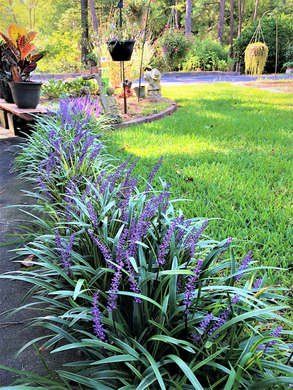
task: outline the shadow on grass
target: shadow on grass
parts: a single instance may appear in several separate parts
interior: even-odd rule
[[[212,223],[209,232],[213,237],[222,239],[230,235],[244,240],[242,246],[246,249],[251,248],[255,250],[257,259],[262,263],[287,266],[288,260],[290,235],[288,223],[290,212],[289,190],[290,186],[290,159],[291,151],[290,122],[291,112],[287,107],[287,100],[282,98],[279,106],[267,102],[269,94],[262,91],[250,97],[240,89],[231,89],[234,95],[230,97],[225,93],[209,94],[202,98],[198,96],[187,98],[178,96],[179,109],[173,116],[143,126],[125,129],[112,134],[110,138],[110,152],[122,157],[131,156],[141,158],[137,168],[137,173],[145,177],[160,156],[164,155],[164,164],[159,174],[171,183],[175,197],[188,197],[191,201],[181,205],[187,216],[195,216],[220,217],[222,221]]]

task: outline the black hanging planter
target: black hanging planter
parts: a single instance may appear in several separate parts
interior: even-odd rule
[[[39,103],[40,99],[40,92],[42,84],[41,82],[9,82],[9,83],[14,101],[18,108],[28,108],[32,109],[36,108]]]
[[[112,40],[108,42],[108,49],[113,61],[122,62],[126,61],[130,61],[132,56],[135,40],[125,40],[121,41],[117,40]]]
[[[12,95],[11,90],[8,83],[10,82],[6,81],[8,80],[2,79],[0,81],[1,94],[3,98],[4,98],[7,103],[14,103],[14,100]]]

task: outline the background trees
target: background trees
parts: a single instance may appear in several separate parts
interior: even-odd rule
[[[102,38],[105,42],[104,27],[115,9],[119,0],[0,0],[0,30],[4,29],[12,22],[22,24],[39,32],[39,44],[49,51],[46,61],[43,62],[43,67],[53,68],[57,67],[61,70],[66,70],[70,66],[71,70],[79,67],[81,60],[85,63],[89,48],[90,39],[95,44]],[[223,46],[233,44],[237,38],[241,36],[242,31],[251,31],[254,25],[264,13],[268,16],[278,14],[290,14],[290,7],[286,0],[228,0],[157,0],[152,2],[152,10],[149,22],[149,29],[152,35],[151,40],[155,41],[161,34],[170,20],[175,20],[175,24],[187,35],[193,35],[200,39],[207,38],[219,41]],[[130,25],[135,20],[143,23],[144,10],[149,0],[125,0],[125,9]]]

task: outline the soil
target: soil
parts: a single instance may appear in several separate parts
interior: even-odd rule
[[[122,113],[123,122],[158,113],[164,110],[169,107],[171,103],[168,99],[162,98],[157,99],[151,98],[146,98],[142,99],[138,102],[137,96],[132,96],[127,99],[127,114],[124,114],[124,101],[123,97],[118,97],[117,100],[120,108],[120,112]]]

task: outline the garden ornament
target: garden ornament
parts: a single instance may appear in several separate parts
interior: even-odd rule
[[[132,87],[132,81],[126,80],[125,81],[122,85],[123,87],[122,93],[118,96],[121,97],[125,96],[124,95],[124,90],[125,88],[125,92],[128,99],[129,97],[133,96],[133,90],[131,89]]]
[[[93,74],[83,76],[83,79],[87,80],[91,79],[95,79],[97,82],[99,86],[99,90],[101,91],[99,95],[99,99],[104,113],[111,116],[113,123],[120,123],[122,120],[120,113],[119,106],[116,99],[114,95],[114,90],[111,88],[107,88],[105,92],[104,91],[103,81],[102,80],[100,74],[97,73]]]
[[[148,96],[151,97],[161,97],[161,73],[158,69],[154,68],[155,69],[146,68],[146,70],[144,74],[144,78],[145,80],[148,84],[147,88]]]

